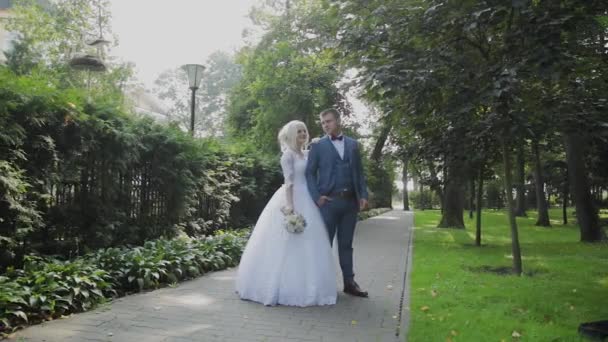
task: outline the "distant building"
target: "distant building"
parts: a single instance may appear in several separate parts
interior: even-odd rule
[[[147,116],[152,118],[159,123],[165,123],[169,121],[168,110],[166,106],[151,93],[142,87],[134,87],[126,90],[125,92],[125,96],[130,104],[135,113],[143,116]]]

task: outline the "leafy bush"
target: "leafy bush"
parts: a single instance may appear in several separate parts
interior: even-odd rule
[[[365,166],[367,178],[367,183],[369,188],[370,202],[370,206],[374,208],[391,206],[392,195],[396,188],[394,185],[395,173],[394,163],[389,160],[385,160],[379,163],[376,163],[370,160],[366,160]]]
[[[283,181],[278,155],[274,156],[269,156],[264,154],[258,150],[253,150],[251,146],[245,148],[240,148],[232,151],[232,155],[235,161],[234,167],[239,171],[239,181],[232,191],[240,200],[232,204],[230,211],[230,226],[235,227],[242,227],[254,224],[266,204],[277,189],[282,185]]]
[[[9,269],[5,276],[0,277],[0,330],[29,323],[57,317],[67,313],[85,311],[104,301],[106,297],[114,293],[108,273],[82,259],[71,261],[62,261],[31,256],[25,258],[24,270]]]
[[[277,158],[268,157],[250,147],[237,149],[223,145],[212,139],[194,139],[177,127],[156,124],[150,119],[136,117],[124,111],[116,100],[101,98],[89,103],[81,90],[61,88],[51,76],[17,76],[0,67],[0,159],[0,274],[6,266],[23,267],[23,255],[34,253],[71,257],[99,249],[125,244],[142,245],[145,241],[176,236],[181,230],[192,236],[207,235],[218,229],[243,226],[255,221],[269,197],[280,184],[280,171]]]
[[[237,264],[246,242],[245,234],[235,231],[227,232],[221,231],[219,235],[197,239],[184,238],[169,240],[162,239],[146,242],[143,247],[127,248],[110,248],[98,251],[87,257],[89,261],[110,274],[116,289],[121,293],[157,288],[162,284],[170,284],[185,279],[196,277],[207,272],[233,266]]]
[[[500,209],[505,207],[505,197],[502,182],[501,180],[496,178],[486,182],[485,189],[485,207],[495,209]]]
[[[358,220],[365,220],[372,217],[380,215],[384,213],[393,210],[390,208],[376,208],[365,211],[362,211],[358,213]]]
[[[181,280],[197,277],[203,273],[237,265],[247,240],[249,230],[241,231],[221,231],[216,235],[198,239],[192,239],[186,236],[171,240],[162,239],[146,242],[144,246],[132,248],[108,248],[68,261],[30,256],[26,257],[23,269],[9,269],[5,276],[0,276],[0,333],[8,332],[19,326],[57,317],[71,313],[85,311],[109,299],[136,291],[158,288],[163,285],[176,283]]]
[[[414,208],[420,210],[436,208],[440,207],[441,203],[439,198],[434,191],[425,191],[422,193],[419,191],[410,191],[408,194],[411,202]]]

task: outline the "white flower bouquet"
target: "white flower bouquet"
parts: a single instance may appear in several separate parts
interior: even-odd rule
[[[285,207],[281,210],[285,216],[284,221],[285,228],[288,232],[293,233],[300,233],[304,231],[306,226],[306,221],[302,215],[293,211],[292,209]]]

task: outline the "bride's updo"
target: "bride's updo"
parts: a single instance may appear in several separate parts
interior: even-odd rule
[[[303,128],[308,132],[306,125],[302,121],[294,120],[289,122],[281,128],[278,135],[278,139],[282,152],[285,152],[286,150],[290,150],[298,152],[297,139],[297,133],[299,129]]]

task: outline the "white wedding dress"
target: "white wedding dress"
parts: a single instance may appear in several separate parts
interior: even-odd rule
[[[337,288],[334,258],[324,223],[319,210],[308,192],[305,176],[306,156],[302,157],[291,151],[286,151],[280,159],[286,184],[276,191],[260,215],[242,256],[238,270],[235,289],[241,298],[269,305],[309,306],[336,304]],[[285,188],[291,184],[293,185],[293,200],[294,210],[303,215],[307,223],[305,230],[301,233],[290,233],[285,229],[281,209],[286,203]]]

